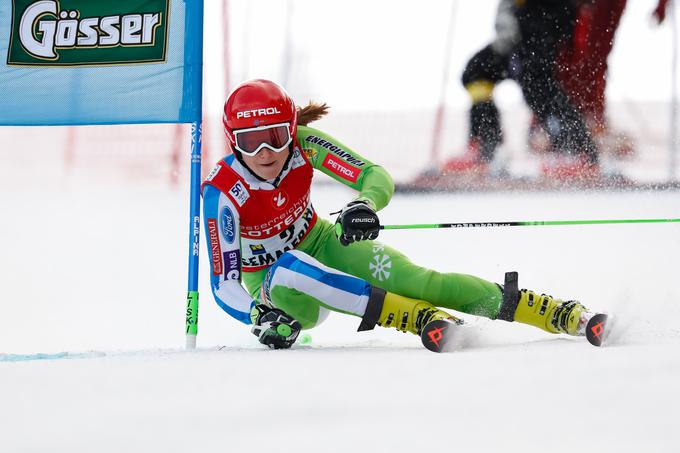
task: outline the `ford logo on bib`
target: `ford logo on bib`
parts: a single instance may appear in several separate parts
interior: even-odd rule
[[[226,242],[230,244],[234,242],[235,236],[235,223],[234,216],[232,212],[229,207],[223,207],[220,217],[222,232]]]

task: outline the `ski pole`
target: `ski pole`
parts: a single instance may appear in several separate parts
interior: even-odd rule
[[[418,224],[386,225],[381,225],[380,229],[386,230],[407,229],[424,229],[447,228],[495,227],[516,226],[545,226],[568,225],[585,225],[608,224],[628,224],[651,223],[657,223],[680,222],[680,218],[662,219],[628,219],[582,220],[544,221],[515,221],[493,222],[470,222],[448,223]]]

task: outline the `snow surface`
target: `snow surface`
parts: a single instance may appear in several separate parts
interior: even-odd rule
[[[5,219],[0,225],[3,327],[0,331],[0,447],[2,452],[241,451],[259,449],[283,451],[554,451],[678,451],[680,409],[680,290],[677,279],[680,238],[679,224],[549,227],[383,232],[380,239],[404,251],[415,261],[441,270],[466,272],[500,282],[505,271],[518,270],[521,286],[583,301],[588,306],[617,313],[618,327],[611,346],[597,350],[583,340],[550,335],[526,326],[466,317],[479,333],[466,350],[450,354],[432,354],[421,347],[416,337],[385,329],[356,334],[357,319],[337,314],[311,333],[313,343],[286,351],[265,351],[245,327],[232,320],[213,303],[208,285],[205,247],[202,243],[201,303],[197,352],[182,352],[186,282],[187,200],[185,187],[169,191],[164,185],[121,182],[114,185],[82,172],[62,179],[56,166],[49,171],[37,163],[32,172],[42,177],[18,185],[23,172],[6,165],[0,171],[0,197]],[[397,196],[381,215],[384,223],[454,221],[680,217],[680,192],[581,193]],[[315,207],[325,217],[352,196],[347,189],[323,185],[314,187]],[[53,354],[64,350],[76,355],[56,360],[37,360],[36,351]]]

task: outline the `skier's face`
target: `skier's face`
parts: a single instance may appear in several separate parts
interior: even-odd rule
[[[280,152],[273,152],[269,149],[263,148],[254,156],[248,156],[242,153],[242,157],[248,168],[254,172],[258,176],[263,179],[268,180],[275,178],[280,174],[291,150],[287,149]]]

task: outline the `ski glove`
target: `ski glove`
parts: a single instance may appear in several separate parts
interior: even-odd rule
[[[251,308],[250,317],[253,325],[251,332],[258,337],[259,342],[267,346],[272,349],[288,349],[294,344],[302,328],[301,324],[296,320],[281,310],[276,308],[271,308],[263,304],[257,304]]]
[[[355,241],[368,240],[373,240],[377,238],[380,230],[380,224],[379,219],[374,209],[365,201],[360,200],[351,202],[341,210],[335,224],[335,232],[342,245],[346,246]]]

